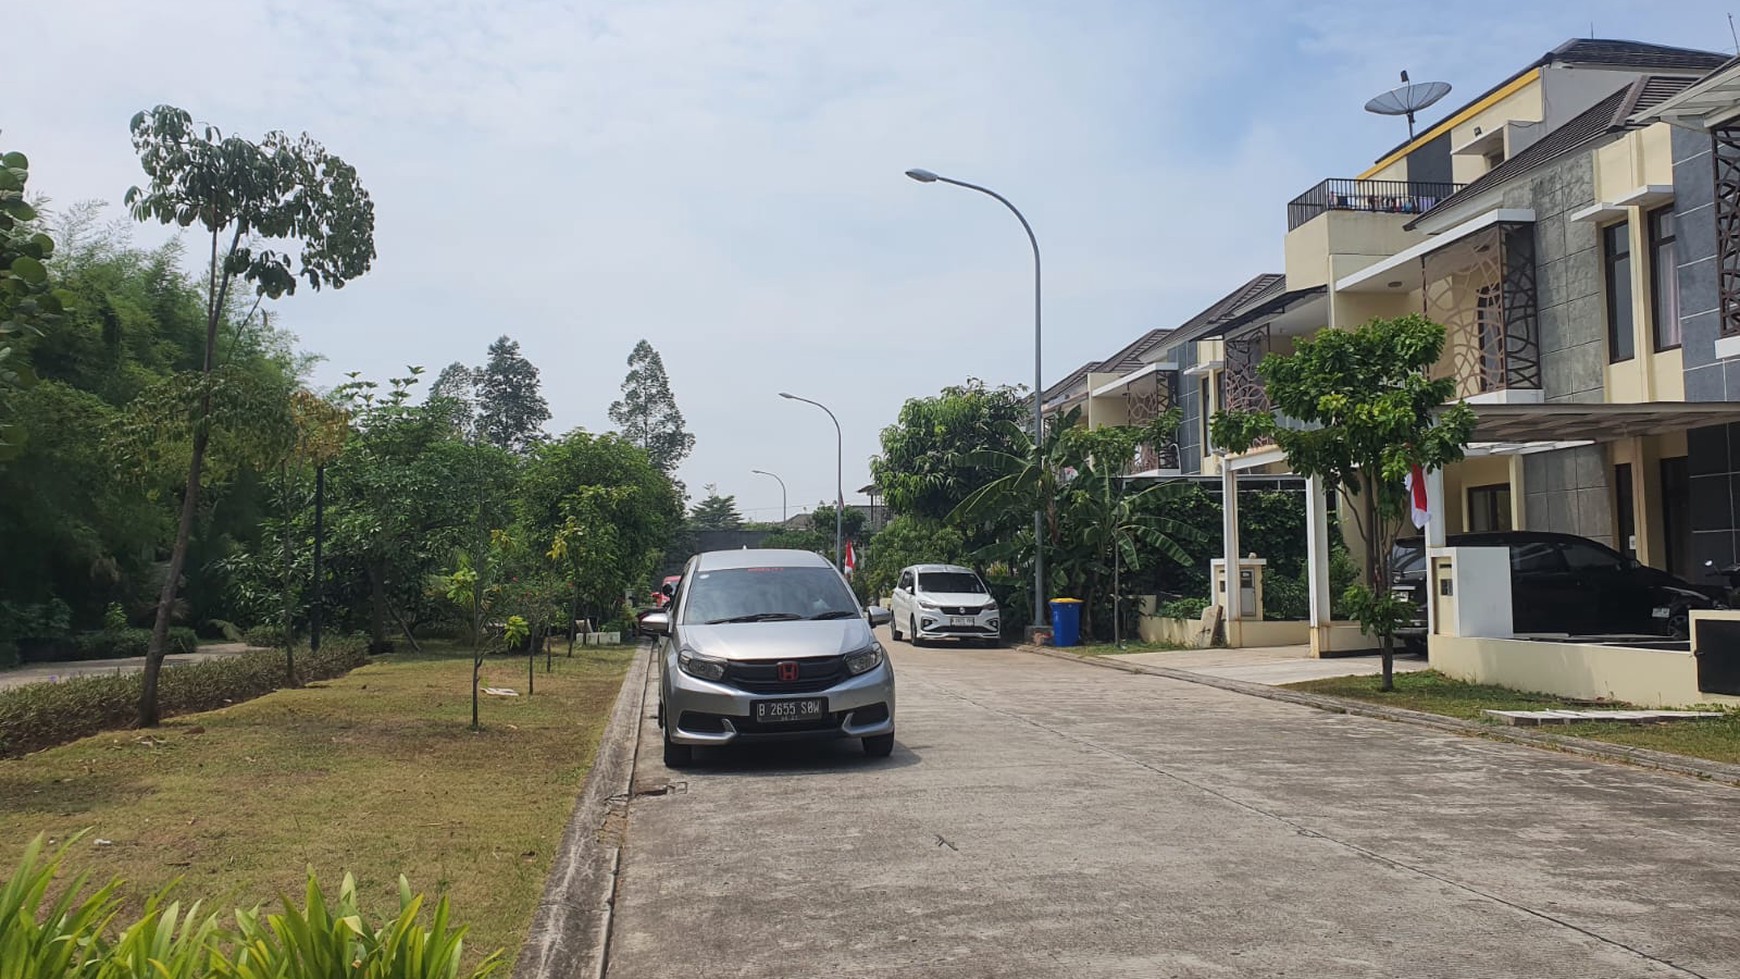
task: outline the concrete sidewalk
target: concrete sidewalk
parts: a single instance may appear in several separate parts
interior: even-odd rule
[[[1381,655],[1370,655],[1312,658],[1306,645],[1234,649],[1216,648],[1138,653],[1107,658],[1274,686],[1309,680],[1346,676],[1375,675],[1381,673]],[[1423,657],[1399,654],[1395,657],[1394,670],[1398,673],[1424,670],[1430,667]]]
[[[0,672],[0,690],[40,683],[59,682],[81,676],[104,675],[138,672],[144,669],[145,657],[129,657],[119,659],[45,662],[27,664],[18,668]],[[174,666],[223,658],[255,650],[244,643],[222,643],[202,646],[192,653],[167,655],[164,661],[165,666]]]

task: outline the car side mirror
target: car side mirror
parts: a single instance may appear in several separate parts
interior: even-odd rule
[[[670,631],[671,621],[669,613],[664,611],[650,611],[639,617],[639,624],[642,631],[652,635],[668,635]]]
[[[865,610],[872,628],[887,625],[892,622],[892,613],[887,609],[877,606],[872,606]]]
[[[669,583],[661,584],[660,593],[667,598],[672,598],[675,594],[675,585]]]

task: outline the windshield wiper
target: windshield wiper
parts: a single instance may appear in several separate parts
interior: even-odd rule
[[[797,620],[804,617],[793,613],[785,612],[760,612],[732,617],[710,620],[706,624],[726,624]]]
[[[821,620],[840,619],[857,617],[861,614],[852,610],[842,609],[835,609],[822,612],[809,617],[812,620]]]

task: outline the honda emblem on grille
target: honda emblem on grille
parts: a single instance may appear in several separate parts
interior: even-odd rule
[[[788,683],[798,681],[800,674],[800,665],[795,662],[779,662],[777,666],[777,676],[779,681]]]

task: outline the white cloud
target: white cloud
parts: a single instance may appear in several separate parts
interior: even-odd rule
[[[322,378],[480,359],[489,340],[508,332],[541,368],[557,426],[603,427],[633,342],[646,335],[662,352],[699,447],[682,474],[692,489],[713,481],[765,515],[777,511],[777,487],[747,470],[779,471],[802,505],[832,495],[832,429],[818,411],[776,399],[782,387],[830,402],[846,427],[847,491],[868,481],[865,461],[902,400],[972,376],[1015,382],[1031,380],[1030,258],[1018,225],[995,202],[953,188],[909,183],[901,171],[920,165],[995,186],[1026,210],[1045,248],[1048,380],[1156,325],[1173,325],[1247,276],[1279,266],[1285,201],[1320,177],[1353,173],[1400,135],[1357,109],[1402,66],[1447,73],[1468,93],[1582,29],[1546,3],[1417,25],[1390,5],[938,2],[427,0],[180,0],[165,4],[41,3],[8,15],[30,42],[9,53],[9,74],[39,80],[35,95],[8,106],[4,143],[31,152],[34,183],[61,200],[118,197],[137,176],[124,125],[137,108],[167,100],[234,131],[307,130],[356,165],[378,204],[377,269],[340,292],[285,301],[283,319],[327,359]],[[1703,13],[1607,3],[1596,15],[1662,41]]]

